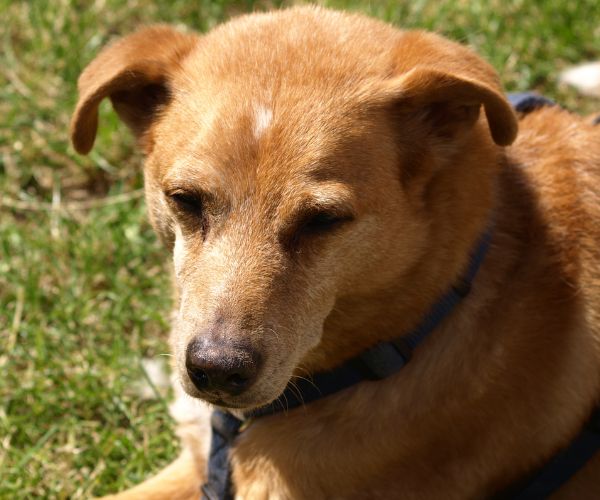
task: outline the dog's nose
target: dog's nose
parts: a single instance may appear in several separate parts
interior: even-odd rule
[[[186,352],[186,367],[189,378],[200,392],[207,392],[216,390],[225,392],[231,395],[238,395],[250,387],[255,380],[259,370],[261,361],[259,353],[251,348],[198,338],[193,340],[188,346]]]

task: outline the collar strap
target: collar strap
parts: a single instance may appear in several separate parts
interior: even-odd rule
[[[492,230],[488,229],[481,238],[472,254],[465,273],[460,280],[434,304],[418,326],[407,335],[388,342],[379,343],[332,370],[313,375],[312,380],[300,379],[296,380],[293,387],[288,386],[281,396],[270,404],[246,414],[247,419],[256,418],[295,408],[330,395],[364,381],[374,381],[386,378],[398,372],[410,361],[413,350],[431,333],[437,328],[440,324],[469,293],[474,279],[482,263],[489,248]],[[203,500],[232,500],[231,468],[229,462],[229,451],[244,422],[223,410],[215,409],[211,418],[212,436],[209,458],[207,482],[202,486]]]
[[[556,103],[550,99],[535,92],[521,92],[517,93],[510,93],[507,95],[507,99],[517,112],[527,114],[540,108],[546,106],[555,106]]]
[[[232,490],[231,469],[229,461],[229,452],[231,445],[238,434],[241,426],[244,422],[227,412],[215,409],[212,414],[211,419],[211,426],[212,434],[209,455],[208,471],[206,483],[202,485],[201,489],[202,495],[202,500],[233,500]]]
[[[542,500],[548,498],[562,486],[582,468],[600,449],[600,407],[597,407],[586,424],[576,437],[564,448],[554,455],[541,469],[525,480],[524,484],[520,484],[505,491],[496,497],[497,500],[503,499],[520,500]]]

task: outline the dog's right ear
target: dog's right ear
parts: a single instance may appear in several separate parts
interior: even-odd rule
[[[172,72],[198,41],[198,36],[181,33],[168,26],[159,25],[144,28],[134,34],[127,36],[108,46],[85,68],[78,81],[79,97],[71,122],[71,140],[77,152],[87,154],[94,144],[98,125],[98,106],[105,97],[110,97],[114,108],[120,117],[132,130],[138,139],[142,139],[160,109],[169,99],[169,82]]]

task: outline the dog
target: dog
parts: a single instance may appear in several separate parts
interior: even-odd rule
[[[184,444],[182,456],[160,474],[117,498],[198,498],[206,476],[210,407],[225,409],[240,417],[277,400],[288,387],[332,369],[378,344],[399,338],[416,327],[433,305],[462,276],[481,236],[489,233],[489,245],[467,294],[414,350],[411,361],[402,370],[380,380],[362,382],[303,406],[247,421],[228,453],[236,499],[362,498],[447,499],[490,498],[531,476],[576,437],[600,399],[600,127],[555,105],[518,115],[507,101],[495,70],[468,48],[429,32],[400,30],[371,18],[311,6],[239,17],[203,35],[181,33],[166,25],[147,27],[108,46],[82,71],[71,133],[75,150],[85,155],[92,148],[98,125],[98,105],[107,96],[144,151],[145,188],[149,217],[159,237],[172,252],[176,309],[171,338],[178,392],[188,395],[176,403]],[[600,498],[600,456],[594,457],[552,498]]]

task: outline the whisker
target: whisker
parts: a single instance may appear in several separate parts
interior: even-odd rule
[[[279,335],[276,330],[270,327],[266,327],[265,330],[273,333],[279,342]]]
[[[284,392],[282,395],[285,401],[285,408],[282,401],[281,403],[282,405],[282,409],[285,414],[287,414],[289,410],[289,403],[287,399],[287,397]]]
[[[297,375],[296,375],[292,378],[294,378],[306,381],[307,382],[320,392],[320,390],[318,386],[315,383],[312,378],[308,378]]]
[[[300,402],[301,406],[305,406],[305,403],[300,389],[293,380],[289,380],[289,386],[290,390],[297,398]]]

